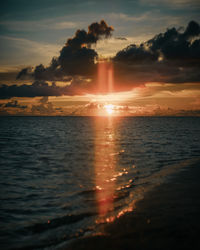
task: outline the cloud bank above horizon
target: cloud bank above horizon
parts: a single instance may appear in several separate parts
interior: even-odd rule
[[[112,64],[114,71],[114,83],[113,92],[126,91],[131,90],[139,86],[144,86],[147,82],[170,83],[174,84],[189,83],[200,83],[200,74],[199,70],[200,62],[200,25],[194,21],[190,21],[186,28],[169,28],[163,33],[158,34],[145,42],[138,45],[132,44],[120,51],[118,51],[114,57],[110,58],[108,64]],[[32,81],[32,84],[10,85],[0,85],[0,98],[3,99],[15,97],[59,96],[68,95],[101,94],[97,88],[98,81],[97,77],[99,64],[103,63],[99,60],[98,54],[92,46],[102,39],[108,39],[112,34],[114,28],[103,21],[93,23],[88,26],[88,31],[78,29],[73,37],[68,39],[66,43],[62,48],[58,57],[53,57],[48,68],[41,64],[33,68],[28,67],[21,70],[17,75],[17,79],[23,81],[28,79]],[[62,86],[57,86],[55,81],[62,81],[67,83]]]

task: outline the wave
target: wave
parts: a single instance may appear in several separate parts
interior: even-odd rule
[[[64,225],[68,225],[74,223],[75,223],[82,220],[87,217],[87,218],[93,216],[97,215],[96,213],[92,212],[85,212],[87,213],[83,213],[75,215],[68,215],[61,217],[52,219],[47,221],[43,223],[37,223],[33,225],[29,226],[25,228],[23,228],[27,231],[34,233],[41,233],[44,231],[59,227],[63,226]]]

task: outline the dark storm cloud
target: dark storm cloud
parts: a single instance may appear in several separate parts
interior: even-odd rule
[[[32,71],[31,67],[27,67],[27,68],[22,69],[18,74],[16,78],[17,80],[20,79],[26,79],[28,75],[29,76],[31,73],[31,69]]]
[[[134,62],[136,64],[145,61],[156,61],[158,58],[158,54],[145,49],[144,45],[142,44],[139,46],[133,44],[129,46],[123,50],[118,52],[114,59],[117,61],[125,62],[129,63],[133,63]]]
[[[60,53],[60,55],[58,59],[58,62],[61,68],[61,71],[65,73],[67,75],[90,75],[94,72],[95,68],[94,60],[98,56],[95,50],[88,48],[84,47],[79,49],[75,49],[75,51],[72,47],[68,46],[64,46],[66,47],[63,47]]]
[[[188,64],[191,60],[193,61],[197,59],[200,60],[200,51],[199,42],[200,40],[197,38],[200,34],[200,28],[199,24],[193,21],[191,21],[188,25],[186,29],[183,33],[180,33],[177,29],[173,28],[167,30],[164,34],[160,34],[156,36],[145,44],[153,53],[161,54],[165,59],[172,60],[177,60],[181,61],[178,63],[182,64],[182,60],[187,60]]]
[[[54,82],[50,85],[46,82],[42,80],[38,80],[34,81],[31,85],[26,84],[18,86],[16,85],[5,85],[5,84],[0,86],[0,99],[8,99],[14,97],[35,97],[42,96],[40,97],[56,96],[69,95],[82,94],[87,90],[85,89],[89,89],[86,79],[82,78],[78,79],[77,77],[77,80],[71,81],[73,82],[69,85],[63,86],[64,87],[57,86]],[[43,102],[46,100],[42,98]]]
[[[46,68],[41,64],[35,67],[34,71],[32,72],[29,71],[29,68],[22,69],[18,74],[17,79],[27,76],[32,77],[37,80],[57,80],[62,79],[67,76],[76,75],[92,75],[95,69],[95,65],[94,62],[98,55],[94,49],[91,49],[91,45],[96,43],[102,38],[106,38],[110,37],[112,32],[114,29],[110,26],[102,19],[99,23],[95,22],[88,26],[88,31],[82,30],[77,30],[74,37],[67,40],[65,46],[61,49],[60,54],[58,58],[53,58],[51,62],[49,67]]]
[[[187,82],[200,82],[200,76],[199,70],[200,62],[200,25],[192,20],[188,25],[184,32],[180,32],[180,29],[173,28],[169,29],[164,33],[159,34],[146,42],[141,44],[138,46],[134,44],[129,46],[121,51],[119,51],[113,59],[118,69],[128,77],[132,75],[131,71],[138,80],[143,82],[148,81],[172,82],[176,83]]]
[[[96,43],[101,37],[109,38],[107,37],[111,36],[111,32],[114,30],[113,27],[107,25],[105,21],[101,19],[100,23],[95,22],[88,26],[88,30],[87,32],[84,30],[77,30],[74,37],[67,40],[66,46],[76,50],[76,49],[80,49],[84,44],[88,46],[89,48],[92,44]]]
[[[5,85],[1,85],[0,88],[0,98],[3,99],[14,97],[26,97],[45,96],[60,95],[60,88],[55,85],[49,86],[48,83],[47,83],[43,81],[35,81],[33,84],[29,85],[26,84],[18,86],[16,85],[10,85],[12,86]]]
[[[90,25],[87,32],[84,30],[77,30],[74,37],[67,40],[67,42],[60,52],[60,56],[58,58],[57,62],[63,72],[70,75],[85,75],[92,74],[95,68],[94,61],[98,55],[95,50],[91,49],[91,45],[96,43],[100,39],[103,37],[108,38],[113,30],[113,29],[110,25],[109,27],[103,19],[100,23],[95,22]]]

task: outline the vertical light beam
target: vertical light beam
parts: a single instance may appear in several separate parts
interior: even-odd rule
[[[98,89],[98,93],[104,93],[102,94],[112,93],[114,89],[114,81],[113,70],[113,66],[111,62],[100,61],[98,64]]]

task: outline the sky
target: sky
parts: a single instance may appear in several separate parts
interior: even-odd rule
[[[28,2],[24,0],[2,0],[0,6],[0,115],[123,115],[137,116],[142,115],[200,115],[200,28],[200,0],[121,0],[101,1],[93,0],[87,1],[75,0],[71,1],[65,0],[37,0]]]

